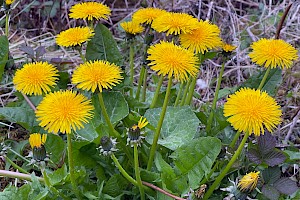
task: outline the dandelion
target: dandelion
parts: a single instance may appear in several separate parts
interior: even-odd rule
[[[34,133],[35,134],[30,134],[29,141],[30,144],[32,149],[35,147],[37,148],[41,148],[43,144],[44,145],[45,144],[47,137],[47,135],[46,134]]]
[[[160,16],[153,20],[151,27],[158,32],[166,32],[167,36],[171,34],[177,35],[183,33],[189,33],[193,30],[197,28],[198,22],[198,20],[192,16],[185,13],[178,13],[170,12]]]
[[[61,32],[58,36],[57,34],[56,42],[58,45],[66,47],[75,46],[81,46],[83,43],[89,41],[94,35],[94,31],[87,27],[74,27],[76,28],[71,28]]]
[[[268,131],[272,132],[273,130],[281,121],[280,117],[282,113],[281,112],[280,107],[273,98],[269,96],[266,92],[258,90],[247,88],[243,88],[231,95],[230,95],[227,101],[224,105],[224,116],[229,118],[227,119],[236,130],[246,132],[253,133],[258,137],[261,133],[264,134],[264,126]]]
[[[28,63],[24,65],[22,69],[18,69],[13,79],[13,82],[17,90],[25,94],[30,95],[32,94],[37,95],[42,95],[43,92],[46,93],[51,91],[51,87],[55,86],[56,84],[55,82],[58,78],[58,70],[52,65],[47,62],[36,62],[32,63]]]
[[[148,65],[151,66],[151,69],[158,72],[159,76],[161,74],[164,76],[168,75],[168,77],[174,76],[176,80],[185,81],[189,78],[189,75],[193,77],[197,76],[198,69],[196,65],[198,60],[196,56],[192,52],[185,49],[172,43],[163,41],[158,44],[151,46],[150,47],[147,52],[149,55],[147,59],[151,61]]]
[[[34,161],[32,162],[39,161],[44,161],[47,156],[45,146],[44,148],[45,141],[46,143],[47,136],[46,134],[34,133],[32,134],[30,134],[29,141],[30,144],[33,151],[33,157]]]
[[[224,52],[229,53],[235,50],[237,47],[233,45],[228,44],[224,42],[222,44],[222,48]]]
[[[145,138],[144,133],[145,132],[141,131],[146,125],[147,127],[148,122],[146,118],[141,117],[137,125],[136,124],[131,127],[127,132],[128,137],[127,140],[127,144],[130,144],[133,148],[133,145],[136,143],[139,147],[141,144],[143,139]]]
[[[138,23],[143,24],[141,23],[151,24],[153,20],[162,15],[167,13],[167,11],[158,8],[154,8],[150,7],[148,8],[144,8],[140,9],[133,14],[132,16],[132,20],[137,22]]]
[[[16,0],[5,0],[6,5],[10,5]]]
[[[98,149],[100,152],[100,154],[103,154],[105,156],[109,156],[113,154],[115,152],[119,150],[116,147],[117,142],[115,141],[118,139],[106,136],[103,136],[100,141],[100,145],[101,144]]]
[[[257,185],[259,177],[260,172],[259,171],[257,172],[251,172],[242,177],[243,178],[239,181],[238,186],[242,191],[251,191],[255,189]]]
[[[87,99],[84,95],[71,91],[57,91],[52,93],[47,94],[38,106],[36,112],[37,120],[40,121],[39,125],[45,128],[48,132],[52,132],[56,135],[60,130],[60,132],[70,134],[71,132],[71,128],[74,130],[83,128],[83,123],[88,123],[88,119],[91,119],[93,115],[92,113],[93,107],[90,100]]]
[[[271,68],[276,68],[277,66],[282,68],[289,68],[293,65],[293,61],[298,59],[297,50],[291,45],[280,39],[267,39],[263,38],[258,41],[253,43],[251,47],[253,50],[249,55],[252,61],[261,66],[263,66],[266,68],[270,67]]]
[[[78,84],[77,87],[78,88],[85,90],[90,90],[94,93],[98,86],[98,88],[101,93],[103,90],[103,88],[108,89],[110,89],[117,84],[119,84],[123,78],[121,75],[122,72],[120,67],[114,64],[107,61],[99,60],[95,60],[97,61],[92,61],[82,64],[75,70],[74,71],[72,81],[73,84]]]
[[[211,49],[215,49],[221,46],[222,42],[220,36],[220,32],[219,28],[215,25],[207,21],[199,20],[201,21],[197,22],[197,28],[193,30],[188,33],[186,33],[180,34],[179,39],[180,37],[181,46],[190,50],[196,53],[202,52],[200,53],[204,54],[206,50],[207,51]]]
[[[138,34],[144,31],[144,29],[140,24],[135,22],[136,21],[127,21],[129,22],[124,22],[120,23],[120,25],[125,31],[125,32],[133,35]]]
[[[109,7],[101,3],[97,2],[82,2],[84,3],[79,3],[71,7],[69,17],[71,18],[78,19],[82,19],[93,20],[94,18],[97,20],[101,19],[101,18],[107,20],[109,15],[111,14],[111,11]]]

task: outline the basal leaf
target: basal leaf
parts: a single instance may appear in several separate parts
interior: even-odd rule
[[[127,187],[128,183],[128,181],[121,175],[119,174],[115,174],[108,180],[103,188],[103,193],[107,194],[111,196],[115,197],[121,194],[123,190]]]
[[[300,160],[300,152],[298,151],[296,151],[284,150],[285,153],[287,153],[291,161],[292,160]]]
[[[107,27],[100,23],[98,23],[94,30],[95,34],[93,38],[88,42],[86,52],[86,59],[89,60],[106,60],[112,63],[114,63],[120,66],[122,63],[122,57],[117,45],[112,35],[112,34]]]
[[[211,170],[211,168],[221,150],[221,142],[219,139],[212,137],[201,137],[203,138],[198,138],[192,141],[188,144],[186,144],[177,149],[171,156],[173,159],[176,167],[180,172],[180,176],[187,176],[190,187],[194,189],[198,187],[200,182],[204,176],[208,174]]]
[[[8,38],[4,35],[2,36],[0,36],[0,82],[2,79],[2,77],[6,63],[8,59],[9,49],[9,43]]]
[[[190,143],[195,135],[199,124],[199,120],[188,105],[183,107],[168,107],[166,113],[158,143],[159,144],[168,148],[172,150],[176,149],[184,144]],[[144,115],[152,126],[156,127],[158,123],[160,116],[161,112],[161,108],[153,108],[155,109],[150,109],[146,111],[145,115]],[[152,143],[154,132],[149,132],[146,138],[147,142],[151,144]]]
[[[281,175],[281,171],[279,167],[270,167],[262,171],[262,176],[264,181],[268,184],[272,184],[279,179]]]
[[[60,185],[64,185],[64,179],[67,177],[68,173],[66,165],[65,164],[60,168],[59,168],[56,170],[51,172],[47,172],[47,174],[49,178],[49,180],[52,186],[59,184]]]
[[[264,156],[263,158],[266,163],[270,166],[272,167],[283,163],[284,162],[286,158],[282,151],[281,151],[278,149],[274,148],[272,151],[265,155]]]
[[[66,160],[65,154],[66,156],[66,144],[59,135],[51,134],[47,134],[47,139],[45,145],[46,151],[50,154],[50,158],[53,163],[57,165],[61,165],[64,161],[65,158]]]
[[[294,193],[295,192],[300,189],[297,185],[297,183],[286,177],[283,177],[281,178],[274,183],[274,187],[281,193],[283,194],[290,195]]]
[[[84,128],[79,129],[81,130],[76,130],[76,133],[84,139],[91,142],[96,139],[96,138],[100,136],[100,133],[97,132],[97,127],[98,129],[99,124],[96,123],[95,120],[90,120],[88,123],[84,124]]]

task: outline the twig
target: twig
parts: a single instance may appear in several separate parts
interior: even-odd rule
[[[286,136],[284,140],[284,143],[287,143],[291,135],[294,128],[297,123],[298,120],[300,116],[300,106],[298,110],[298,111],[294,118],[293,117],[293,121]]]
[[[279,22],[275,36],[275,39],[279,39],[280,35],[280,32],[283,26],[283,24],[291,7],[292,6],[292,2],[286,9],[282,17],[281,18],[280,22]]]
[[[160,188],[150,183],[142,181],[143,184],[162,193],[163,194],[164,194],[174,199],[179,200],[186,200],[186,199],[179,197],[176,196],[167,192]]]
[[[22,93],[23,96],[26,101],[33,110],[36,111],[36,108],[26,94]]]

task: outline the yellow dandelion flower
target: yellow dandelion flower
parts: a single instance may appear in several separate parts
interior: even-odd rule
[[[289,68],[293,65],[293,61],[298,59],[297,50],[291,45],[280,39],[267,39],[263,38],[258,41],[253,43],[251,47],[253,50],[249,55],[252,61],[261,66],[274,68],[278,67],[285,68]]]
[[[139,120],[137,125],[133,125],[132,128],[133,131],[137,130],[138,127],[140,130],[148,125],[149,122],[148,122],[146,118],[142,117],[141,116],[140,120]]]
[[[258,90],[247,88],[243,88],[231,95],[229,97],[224,105],[224,116],[229,118],[227,119],[236,130],[246,132],[253,133],[258,137],[261,133],[264,134],[264,126],[268,131],[272,132],[273,130],[281,121],[280,117],[282,113],[279,106],[274,99],[265,92]]]
[[[122,72],[120,67],[112,63],[112,64],[107,61],[99,60],[95,61],[92,61],[82,64],[75,70],[74,71],[72,81],[73,84],[78,84],[77,87],[78,88],[85,90],[90,90],[94,93],[97,87],[98,87],[100,92],[102,92],[103,88],[107,89],[110,88],[110,89],[117,84],[119,84],[123,78],[121,75]]]
[[[164,76],[168,75],[168,77],[174,76],[176,80],[185,81],[189,78],[189,75],[193,77],[197,76],[198,69],[196,65],[198,61],[198,59],[192,52],[185,49],[172,43],[163,41],[158,44],[151,46],[150,47],[147,52],[149,54],[147,60],[152,61],[147,65],[151,66],[151,69],[158,72],[158,75],[162,74]]]
[[[67,30],[63,31],[58,35],[57,34],[56,42],[58,45],[66,47],[81,45],[85,42],[89,41],[94,35],[94,31],[87,27],[74,27],[76,28],[71,28]]]
[[[28,95],[34,94],[35,95],[42,95],[43,91],[44,92],[46,93],[51,91],[50,87],[52,87],[56,85],[55,81],[59,78],[56,77],[60,75],[58,75],[58,70],[52,65],[46,62],[37,62],[33,63],[28,63],[24,65],[22,69],[18,69],[13,79],[13,82],[17,90]]]
[[[259,177],[260,172],[259,171],[257,172],[251,172],[242,177],[243,178],[239,181],[238,186],[242,191],[251,191],[255,189],[257,185]]]
[[[207,21],[200,20],[197,24],[197,28],[188,33],[184,33],[179,36],[180,38],[181,46],[197,53],[201,52],[203,55],[205,51],[207,51],[211,49],[215,49],[221,46],[222,42],[220,36],[220,32],[219,28],[215,25]]]
[[[133,34],[133,35],[138,34],[144,31],[144,27],[134,21],[127,21],[129,22],[124,22],[120,23],[120,26],[124,29],[126,33]]]
[[[71,91],[55,91],[57,92],[50,93],[46,95],[38,106],[36,112],[37,120],[40,121],[39,125],[49,132],[56,134],[60,131],[60,132],[69,134],[71,132],[71,128],[74,130],[78,129],[83,128],[83,123],[88,123],[88,119],[91,119],[93,116],[92,112],[93,108],[91,101],[87,99],[84,95]]]
[[[100,18],[107,19],[108,19],[108,17],[111,13],[111,11],[109,7],[101,3],[97,2],[82,2],[84,3],[79,3],[72,6],[70,10],[71,13],[69,15],[70,18],[78,19],[82,19],[93,20],[94,18],[97,20],[102,19]]]
[[[34,133],[35,134],[30,134],[29,138],[29,142],[31,146],[32,150],[35,147],[40,148],[45,144],[47,137],[47,135],[46,134]]]
[[[227,52],[231,52],[235,50],[237,47],[233,45],[228,44],[224,42],[223,41],[222,46],[223,51]]]
[[[177,35],[183,33],[189,33],[193,30],[197,28],[198,22],[198,20],[192,16],[188,14],[184,13],[179,13],[169,12],[167,13],[162,15],[153,20],[151,27],[158,32],[166,32],[166,35],[172,34]]]
[[[10,5],[16,0],[5,0],[6,5]]]
[[[138,23],[143,24],[141,23],[151,24],[153,20],[162,15],[167,13],[167,11],[158,8],[154,8],[151,7],[147,8],[143,8],[136,11],[132,16],[132,20],[137,22]]]

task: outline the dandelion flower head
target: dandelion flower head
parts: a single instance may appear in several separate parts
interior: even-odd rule
[[[153,21],[151,27],[158,32],[166,32],[167,36],[171,34],[177,35],[183,33],[189,33],[193,30],[196,29],[198,24],[198,20],[192,16],[188,14],[184,13],[180,13],[168,12],[168,13],[161,15],[155,19]]]
[[[280,117],[282,114],[280,107],[273,98],[263,91],[247,88],[243,88],[231,95],[229,97],[224,105],[224,116],[229,118],[227,119],[236,130],[246,132],[253,133],[258,137],[261,133],[264,134],[264,126],[268,131],[272,132],[273,130],[281,121]]]
[[[57,35],[56,42],[58,45],[66,47],[81,45],[85,42],[89,41],[94,35],[94,31],[87,27],[74,27],[76,28],[71,28],[61,32],[61,33]]]
[[[33,133],[34,134],[30,134],[29,139],[29,145],[30,143],[32,150],[35,147],[40,148],[45,144],[47,136],[47,134]]]
[[[282,69],[285,68],[289,68],[292,66],[293,62],[294,61],[298,59],[297,50],[291,45],[283,40],[279,39],[269,39],[263,38],[258,41],[253,43],[251,46],[253,50],[249,55],[252,61],[261,66],[263,66],[266,68],[270,67],[271,68],[281,67]]]
[[[242,191],[251,191],[255,189],[257,185],[259,177],[260,172],[259,171],[257,172],[251,172],[242,177],[243,178],[239,181],[238,186]]]
[[[147,126],[149,122],[148,122],[146,118],[142,117],[141,116],[140,120],[139,120],[137,125],[133,125],[132,128],[134,130],[136,130],[138,127],[141,131],[141,129]]]
[[[207,21],[200,20],[197,24],[197,28],[188,33],[184,33],[179,36],[180,38],[181,46],[195,52],[196,53],[200,53],[204,54],[204,52],[209,50],[211,49],[215,49],[221,46],[222,42],[220,36],[220,29],[215,25]]]
[[[32,94],[37,95],[42,95],[43,92],[46,93],[51,91],[51,87],[55,86],[56,84],[55,82],[58,78],[58,70],[52,65],[46,62],[33,62],[35,63],[30,63],[24,64],[22,69],[18,69],[13,79],[13,82],[17,90],[25,94],[30,95]]]
[[[233,45],[231,45],[227,43],[223,42],[222,45],[222,47],[223,51],[227,52],[231,52],[234,51],[237,47]]]
[[[125,31],[125,32],[133,35],[138,34],[144,31],[144,27],[142,26],[138,23],[134,21],[127,21],[129,22],[124,22],[120,23],[120,25]]]
[[[88,119],[91,119],[93,116],[92,112],[93,108],[91,101],[87,99],[84,95],[71,91],[55,91],[57,92],[50,93],[46,95],[38,106],[36,111],[37,120],[40,121],[39,125],[49,132],[56,134],[60,131],[60,132],[70,134],[72,129],[74,130],[83,128],[83,123],[88,123]]]
[[[94,93],[97,87],[98,87],[100,92],[102,92],[103,88],[108,89],[110,89],[120,83],[123,78],[121,75],[122,71],[120,67],[114,64],[107,61],[99,60],[95,60],[97,61],[92,61],[82,64],[75,70],[74,71],[72,81],[73,84],[78,84],[77,87],[78,88],[85,90],[90,90]]]
[[[6,5],[10,5],[16,0],[5,0]]]
[[[198,69],[196,65],[198,61],[198,59],[192,52],[185,49],[181,47],[169,42],[162,41],[157,44],[150,47],[147,52],[149,55],[147,59],[151,61],[148,65],[150,66],[152,70],[157,71],[158,75],[162,74],[164,76],[168,75],[168,77],[174,76],[176,80],[182,81],[186,81],[189,77],[189,75],[193,77],[197,76]]]
[[[102,19],[100,18],[105,19],[107,20],[109,15],[111,14],[111,11],[109,7],[101,3],[97,2],[84,2],[76,4],[75,5],[71,7],[69,17],[71,18],[78,19],[82,19],[93,20],[94,18],[97,20]]]
[[[151,24],[153,20],[162,15],[167,13],[167,11],[158,8],[154,8],[151,7],[147,8],[143,8],[136,11],[132,16],[132,20],[137,22],[138,23],[143,24],[141,23]]]

